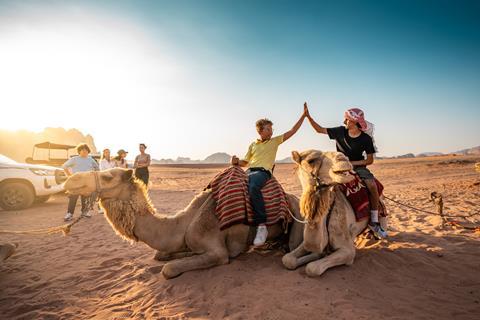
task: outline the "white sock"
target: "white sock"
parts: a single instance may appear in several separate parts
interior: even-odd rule
[[[378,210],[371,210],[371,222],[376,223],[380,222],[379,221],[378,214]]]

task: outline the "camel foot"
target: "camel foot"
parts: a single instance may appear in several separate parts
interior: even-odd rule
[[[161,272],[165,279],[171,279],[176,277],[180,275],[182,273],[175,270],[175,267],[168,263],[164,265]]]
[[[290,270],[295,270],[297,267],[298,266],[297,259],[295,256],[288,254],[287,254],[282,257],[282,262],[285,267]]]
[[[311,263],[306,266],[305,271],[307,275],[307,276],[312,277],[317,277],[321,275],[326,271],[321,269],[323,268],[318,268],[318,267]]]

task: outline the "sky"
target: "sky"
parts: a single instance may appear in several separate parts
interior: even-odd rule
[[[202,159],[215,152],[244,155],[250,143],[256,139],[255,120],[266,117],[274,122],[274,135],[288,131],[302,114],[304,100],[309,103],[311,116],[324,127],[341,126],[344,111],[353,106],[364,110],[367,120],[375,124],[375,140],[381,156],[428,152],[451,152],[480,145],[480,1],[359,1],[204,1],[0,1],[0,129],[41,131],[45,127],[75,128],[94,137],[97,148],[127,149],[134,158],[140,142],[149,145],[147,150],[155,159],[183,157]],[[277,160],[289,156],[292,150],[334,150],[334,142],[324,135],[316,134],[306,120],[298,133],[278,149]]]

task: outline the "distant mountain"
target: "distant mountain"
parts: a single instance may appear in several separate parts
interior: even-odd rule
[[[171,159],[162,159],[158,160],[156,159],[152,159],[152,164],[203,164],[201,163],[210,164],[220,164],[229,163],[231,158],[230,154],[219,152],[210,155],[203,160],[193,160],[188,157],[179,157],[175,160]]]
[[[462,155],[480,155],[480,146],[479,146],[471,148],[460,150],[452,153]]]
[[[219,152],[217,153],[215,153],[207,157],[202,161],[200,162],[205,163],[213,163],[217,164],[222,163],[229,163],[231,158],[230,154]]]
[[[395,158],[403,159],[404,158],[415,158],[415,155],[413,153],[409,153],[407,154],[406,154],[394,157]]]
[[[443,153],[437,152],[426,152],[418,154],[417,153],[416,157],[423,157],[438,156],[443,155]]]

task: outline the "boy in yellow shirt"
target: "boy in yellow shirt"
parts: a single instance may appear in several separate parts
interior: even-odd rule
[[[266,215],[264,202],[261,189],[271,177],[277,151],[279,145],[287,140],[295,134],[301,126],[306,116],[306,110],[304,107],[304,112],[300,118],[295,124],[292,129],[285,133],[272,138],[273,131],[272,127],[273,123],[267,119],[261,119],[256,122],[256,128],[260,138],[251,143],[243,160],[234,155],[231,159],[231,164],[244,167],[248,167],[247,173],[248,177],[249,194],[251,203],[254,211],[254,223],[258,226],[254,243],[256,247],[264,244],[268,234],[266,226]]]

